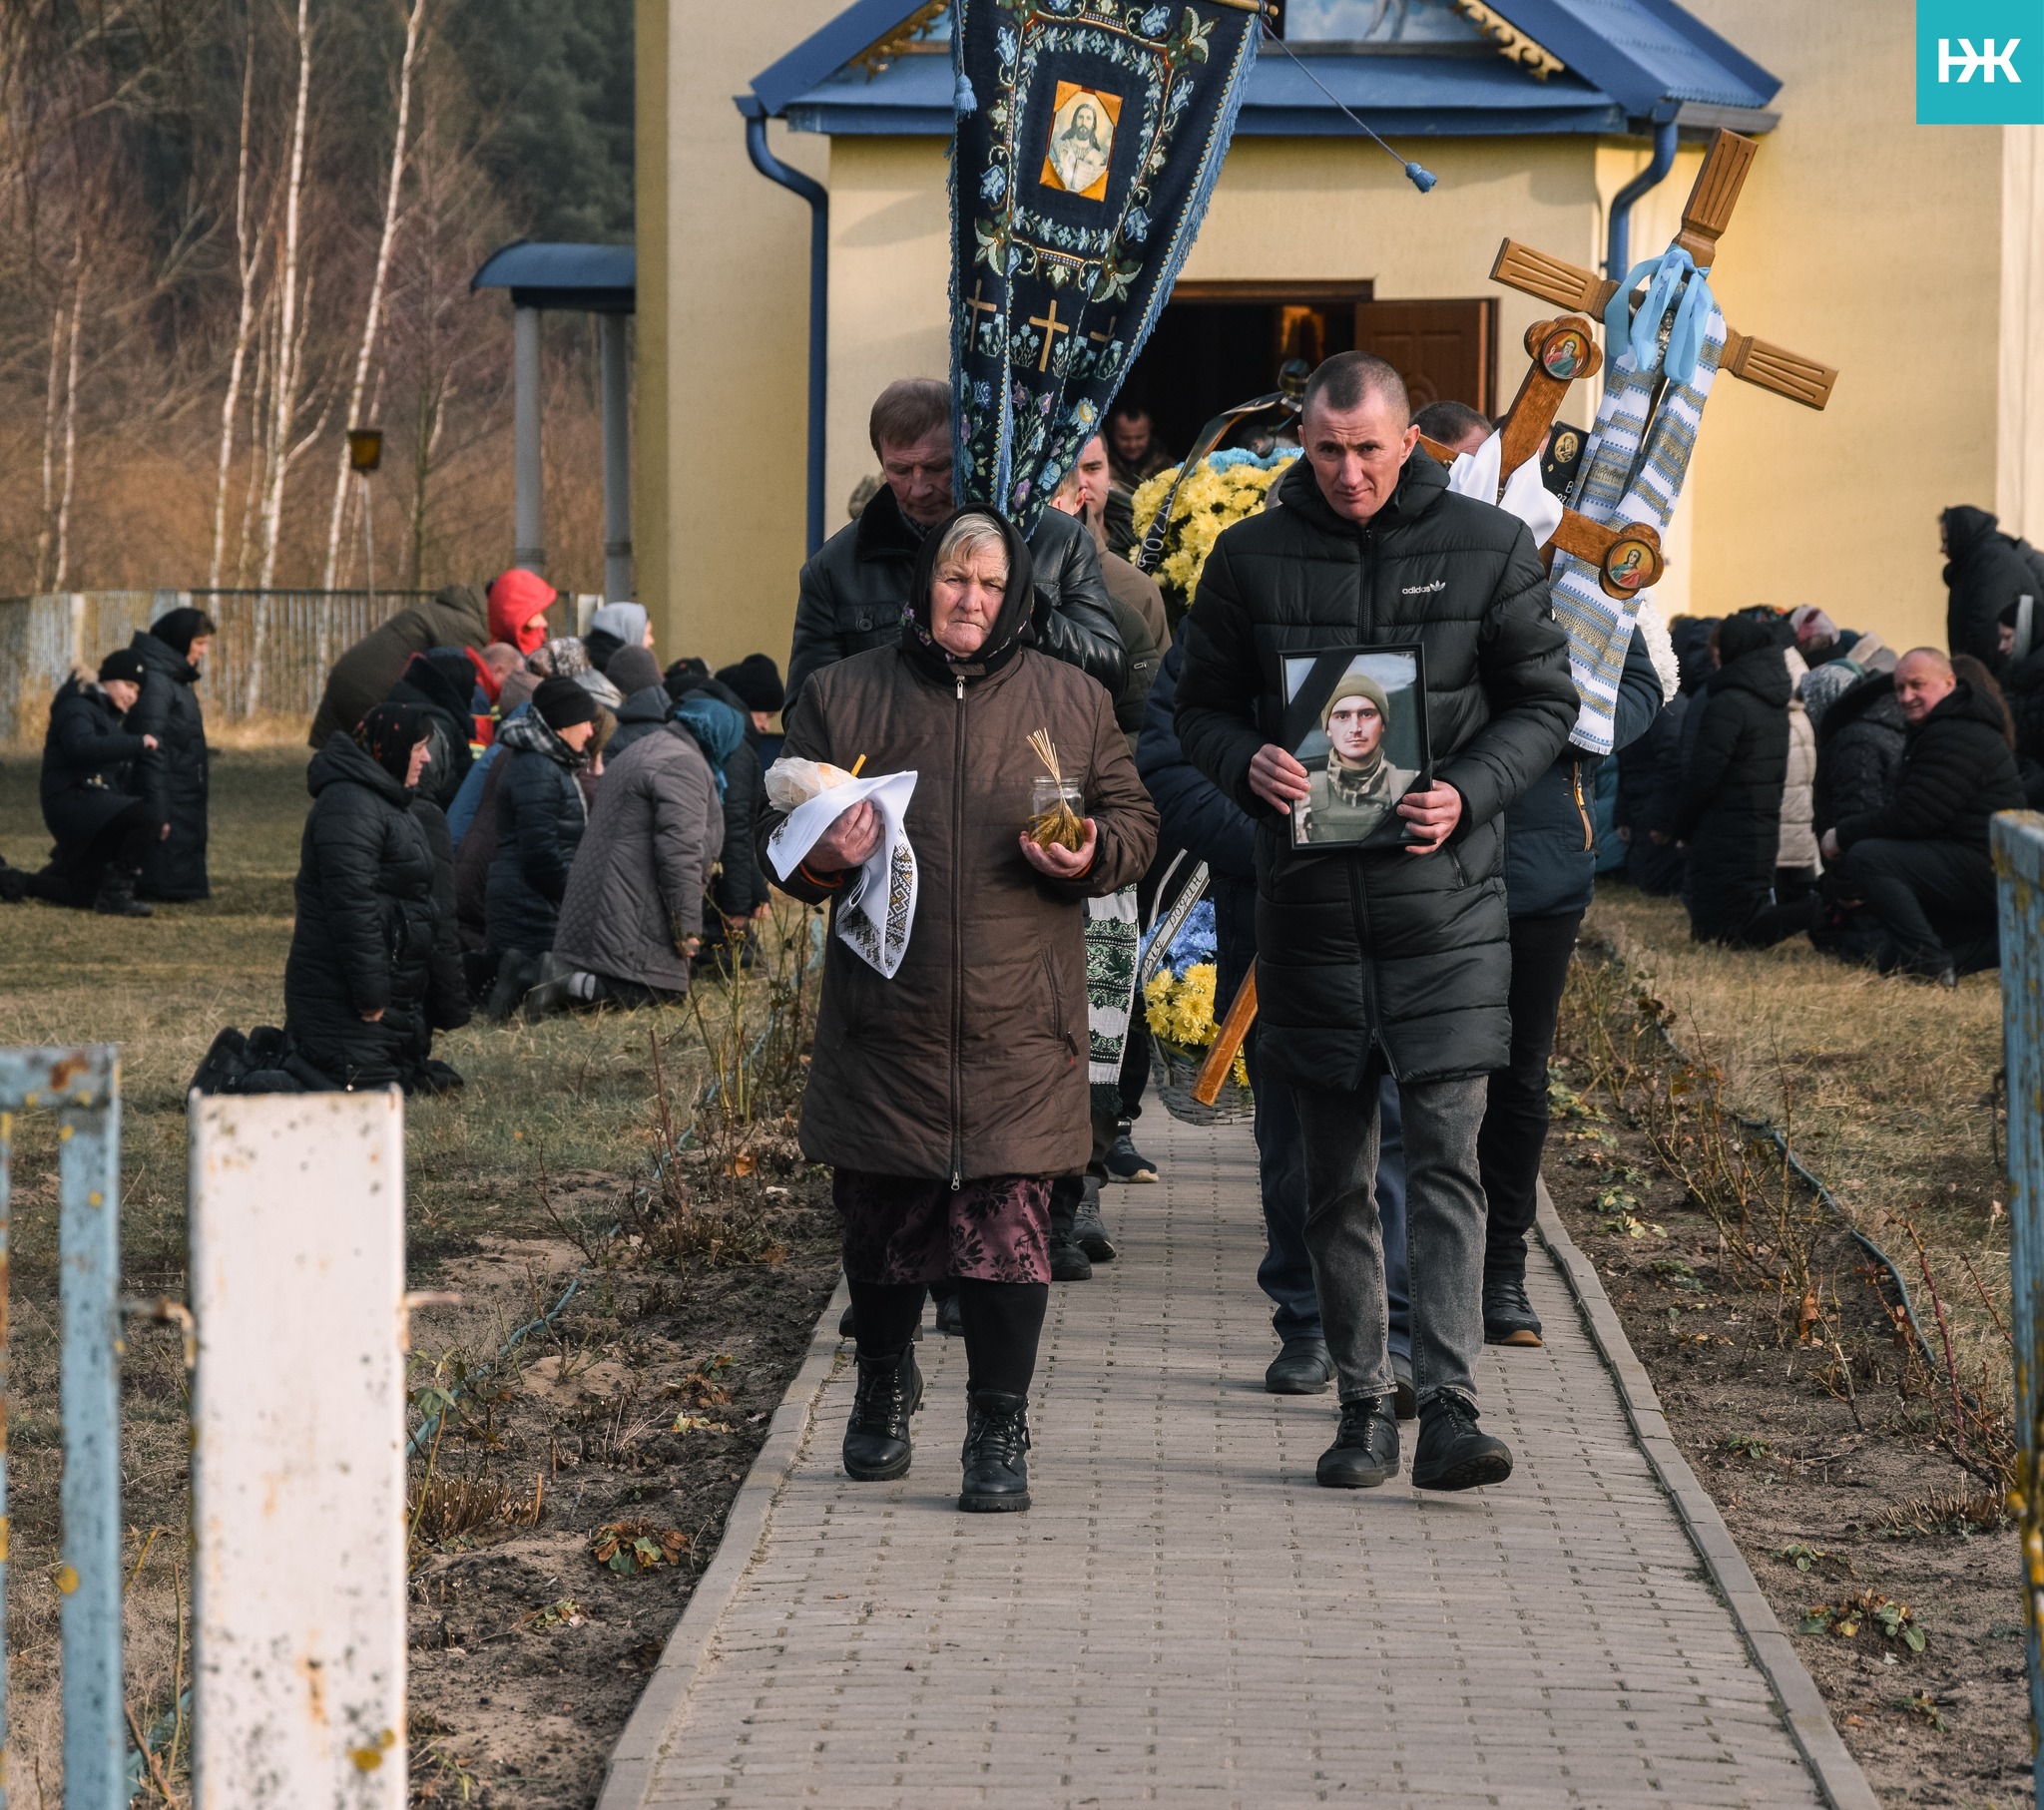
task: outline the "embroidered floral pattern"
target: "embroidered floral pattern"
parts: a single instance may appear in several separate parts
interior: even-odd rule
[[[843,1224],[843,1269],[854,1280],[887,1284],[929,1282],[955,1277],[1004,1282],[1049,1282],[1049,1179],[1007,1176],[967,1180],[954,1190],[949,1181],[884,1175],[839,1168],[833,1176],[833,1199]]]
[[[958,74],[979,105],[959,117],[954,162],[953,385],[958,413],[957,495],[1003,508],[1026,533],[1103,415],[1149,333],[1189,252],[1227,148],[1260,30],[1256,14],[1232,11],[1217,21],[1180,0],[958,0],[952,46]],[[1093,122],[1118,109],[1105,176],[1083,193],[1041,178],[1052,162],[1078,169],[1069,155],[1051,156],[1060,93],[1106,96]]]

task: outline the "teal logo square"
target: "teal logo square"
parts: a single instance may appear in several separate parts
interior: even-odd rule
[[[2044,125],[2044,0],[1916,0],[1917,124]]]

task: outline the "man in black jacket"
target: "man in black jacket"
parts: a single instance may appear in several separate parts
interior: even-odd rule
[[[2023,598],[2044,599],[2044,572],[2040,570],[2040,556],[2024,542],[2000,531],[1996,515],[1970,505],[1946,509],[1940,520],[1941,543],[1947,561],[1943,576],[1948,589],[1947,644],[1952,655],[1968,654],[1992,669],[1999,659],[1997,628],[2002,612]]]
[[[1843,859],[1843,887],[1877,916],[1889,937],[1882,965],[1954,986],[1958,972],[1995,966],[1998,960],[1995,879],[1989,852],[1989,820],[1995,812],[2025,806],[2005,707],[1986,670],[1963,656],[1955,663],[1935,649],[1919,648],[1904,656],[1894,675],[1894,694],[1905,722],[1907,742],[1895,795],[1885,806],[1845,818],[1825,833],[1820,850],[1828,860]]]
[[[41,810],[55,842],[48,867],[28,879],[27,891],[50,902],[121,916],[150,917],[153,908],[135,898],[135,882],[153,845],[161,841],[165,827],[138,792],[134,765],[159,748],[156,736],[127,729],[123,718],[133,709],[146,679],[147,668],[132,649],[110,653],[99,668],[97,684],[80,675],[67,681],[53,701],[41,768]]]
[[[949,388],[935,379],[910,379],[889,385],[875,402],[868,431],[886,481],[857,519],[835,535],[802,567],[785,691],[790,706],[811,673],[867,649],[898,645],[911,576],[925,529],[952,514],[953,437]],[[1095,547],[1081,523],[1048,509],[1030,538],[1037,599],[1032,631],[1037,649],[1084,670],[1118,696],[1126,680],[1127,667]]]
[[[1167,655],[1149,694],[1137,750],[1138,771],[1160,813],[1160,849],[1180,848],[1209,868],[1217,940],[1217,1012],[1225,1012],[1256,961],[1256,824],[1186,758],[1173,718],[1185,651],[1183,634]],[[1281,1348],[1266,1371],[1265,1388],[1272,1394],[1318,1394],[1334,1380],[1305,1238],[1306,1202],[1300,1133],[1288,1086],[1263,1063],[1254,1026],[1243,1050],[1252,1088],[1267,1249],[1256,1279],[1273,1305],[1273,1326]],[[1390,1349],[1400,1419],[1412,1416],[1403,1140],[1397,1089],[1387,1076],[1380,1087],[1381,1131],[1375,1190],[1383,1236]]]
[[[1292,1086],[1302,1129],[1314,1279],[1342,1394],[1341,1430],[1318,1470],[1328,1487],[1370,1487],[1396,1474],[1398,1447],[1387,1344],[1385,1275],[1373,1189],[1381,1074],[1399,1082],[1406,1141],[1414,1383],[1422,1423],[1411,1474],[1416,1488],[1457,1489],[1499,1481],[1511,1472],[1510,1450],[1477,1426],[1473,1366],[1482,1344],[1481,1284],[1485,1209],[1475,1148],[1489,1073],[1508,1062],[1510,969],[1500,814],[1560,754],[1579,710],[1563,634],[1552,615],[1545,572],[1524,524],[1483,503],[1449,494],[1443,467],[1419,453],[1405,389],[1392,366],[1365,353],[1344,353],[1322,364],[1308,386],[1302,424],[1305,456],[1280,481],[1280,506],[1228,529],[1210,557],[1191,616],[1176,723],[1188,757],[1258,822],[1258,944],[1262,1057]],[[1410,842],[1388,849],[1290,848],[1287,812],[1310,791],[1305,769],[1275,737],[1284,717],[1283,655],[1422,643],[1432,774],[1398,804]]]

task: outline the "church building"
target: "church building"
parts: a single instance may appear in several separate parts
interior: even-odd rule
[[[1655,256],[1673,237],[1710,134],[1728,126],[1761,146],[1710,279],[1733,327],[1841,372],[1823,413],[1723,375],[1714,389],[1658,596],[1666,614],[1811,604],[1902,647],[1943,638],[1938,513],[1959,502],[1996,509],[2009,531],[2044,539],[2044,147],[2032,128],[1916,127],[1912,0],[1283,0],[1280,43],[1265,44],[1199,243],[1128,386],[1179,450],[1211,413],[1272,388],[1282,361],[1365,346],[1399,365],[1419,402],[1445,396],[1494,413],[1509,405],[1526,367],[1525,328],[1563,310],[1488,279],[1507,236],[1585,268]],[[918,0],[639,0],[638,584],[669,649],[725,661],[758,649],[784,661],[805,542],[812,285],[823,301],[823,533],[842,527],[853,490],[877,467],[865,438],[871,397],[893,377],[947,374],[949,62],[947,7]],[[1597,399],[1590,382],[1572,391],[1562,419],[1587,426]],[[1416,160],[1439,178],[1427,195],[1408,184],[1397,158]],[[1391,143],[1395,159],[1359,133],[1353,114]]]

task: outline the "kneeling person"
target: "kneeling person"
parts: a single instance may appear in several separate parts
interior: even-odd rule
[[[158,737],[127,730],[124,719],[137,701],[148,671],[135,651],[123,648],[102,661],[96,682],[81,676],[70,679],[53,699],[41,770],[41,811],[56,844],[47,867],[28,881],[27,891],[50,902],[121,916],[151,916],[151,907],[135,898],[135,885],[147,856],[168,828],[140,795],[133,764],[159,748]]]

